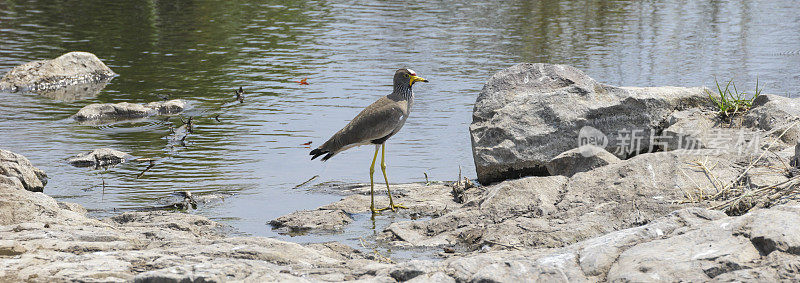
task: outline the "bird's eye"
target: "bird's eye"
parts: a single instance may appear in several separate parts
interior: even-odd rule
[[[403,75],[407,78],[410,76],[407,74]]]

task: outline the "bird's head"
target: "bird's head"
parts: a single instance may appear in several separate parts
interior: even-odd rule
[[[400,69],[395,72],[394,78],[394,83],[396,86],[401,85],[406,85],[409,87],[413,86],[414,83],[419,81],[424,82],[428,82],[428,80],[418,76],[413,70],[409,69]]]

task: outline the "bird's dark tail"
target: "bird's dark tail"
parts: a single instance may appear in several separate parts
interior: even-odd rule
[[[320,149],[321,148],[317,148],[317,149],[312,150],[309,155],[312,155],[311,160],[313,160],[321,155],[328,154],[323,157],[322,157],[321,161],[325,161],[331,158],[334,154],[329,151]]]

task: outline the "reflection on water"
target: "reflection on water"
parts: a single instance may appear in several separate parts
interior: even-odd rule
[[[307,142],[322,143],[366,105],[391,91],[391,77],[395,68],[411,67],[432,82],[416,88],[417,101],[406,127],[387,143],[388,174],[392,182],[423,181],[425,174],[438,180],[455,179],[460,165],[468,176],[475,177],[468,133],[473,101],[488,76],[519,61],[572,64],[600,81],[617,85],[647,86],[654,85],[694,86],[713,83],[714,76],[737,79],[745,86],[756,79],[767,83],[765,92],[793,96],[799,93],[800,14],[794,1],[644,1],[499,1],[487,4],[482,1],[181,1],[5,1],[0,4],[0,73],[27,61],[53,57],[76,50],[93,52],[119,75],[97,94],[71,99],[22,93],[0,94],[0,146],[25,155],[52,177],[46,189],[48,194],[84,205],[96,215],[107,215],[117,209],[148,206],[180,189],[196,194],[233,193],[225,201],[201,207],[195,212],[229,223],[245,233],[278,237],[264,223],[290,211],[313,208],[340,198],[293,187],[318,174],[318,181],[367,182],[371,150],[350,150],[325,163],[309,160]],[[183,116],[193,116],[196,127],[183,146],[170,143],[170,127],[180,127],[180,116],[94,126],[77,124],[68,117],[89,103],[152,102],[164,97],[186,99],[192,107]],[[64,158],[100,147],[111,147],[141,157],[158,159],[158,163],[139,179],[135,178],[148,164],[129,163],[107,170],[89,170],[68,166]],[[372,233],[363,223],[351,225],[350,240]],[[231,103],[239,86],[246,91],[245,103]],[[292,240],[314,241],[313,237],[304,236]],[[308,86],[294,82],[308,77]]]
[[[71,101],[89,99],[96,96],[104,89],[108,82],[108,80],[98,82],[78,84],[65,86],[57,89],[37,91],[34,93],[57,101]]]

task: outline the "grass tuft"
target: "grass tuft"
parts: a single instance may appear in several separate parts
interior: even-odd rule
[[[763,88],[759,88],[760,86],[758,78],[756,80],[756,85],[754,93],[751,97],[748,98],[749,95],[745,91],[739,92],[732,79],[728,81],[723,89],[715,77],[715,83],[717,87],[717,93],[713,93],[707,90],[706,91],[710,99],[715,105],[719,114],[722,118],[730,118],[739,113],[747,112],[752,106],[753,101],[760,95]]]

